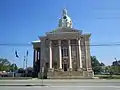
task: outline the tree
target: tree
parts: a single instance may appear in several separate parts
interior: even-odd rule
[[[29,67],[26,69],[28,73],[32,73],[33,72],[33,68],[31,67]]]
[[[101,66],[105,66],[105,64],[101,62],[100,65]]]
[[[106,74],[109,74],[110,72],[110,66],[106,66],[105,69]]]
[[[116,60],[112,62],[111,70],[113,73],[114,74],[120,74],[120,60],[116,61],[118,60]]]
[[[11,64],[10,67],[10,71],[14,72],[13,71],[14,69],[14,71],[18,70],[18,68],[16,64]]]
[[[120,59],[118,62],[117,60],[112,62],[112,66],[120,66]]]
[[[25,70],[23,68],[19,68],[18,71],[18,73],[25,73]]]
[[[105,64],[101,62],[101,63],[97,60],[96,56],[91,56],[92,66],[93,70],[95,74],[101,74],[99,73],[103,72],[103,70],[102,66],[105,66]]]
[[[10,63],[7,59],[1,58],[0,59],[0,71],[9,71]]]
[[[32,67],[28,67],[26,70],[26,76],[28,77],[32,77],[33,75],[33,68]]]

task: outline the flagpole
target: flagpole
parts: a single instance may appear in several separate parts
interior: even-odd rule
[[[13,76],[14,78],[14,74],[15,64],[15,60],[13,60]],[[19,57],[16,50],[15,49],[15,54],[16,58],[20,58]]]
[[[26,56],[26,68],[27,70],[27,65],[28,55],[28,51],[27,49]]]
[[[13,78],[14,76],[14,58],[13,60]]]
[[[27,69],[28,57],[28,51],[27,49],[26,56],[26,77],[27,75]]]
[[[27,55],[26,57],[26,78],[27,76]]]
[[[25,69],[25,57],[24,55],[23,65],[23,69]]]
[[[26,70],[27,68],[27,55],[26,57]]]

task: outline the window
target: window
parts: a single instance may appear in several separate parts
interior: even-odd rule
[[[39,61],[40,57],[40,52],[38,50],[37,54],[37,58]]]
[[[72,48],[72,56],[75,57],[76,57],[76,47],[74,45]]]
[[[62,57],[64,57],[68,56],[68,48],[67,47],[63,47],[62,50]]]

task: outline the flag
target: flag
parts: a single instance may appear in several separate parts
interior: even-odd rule
[[[26,56],[28,56],[28,51],[27,49]]]
[[[15,55],[18,59],[19,57],[17,51],[15,51]]]

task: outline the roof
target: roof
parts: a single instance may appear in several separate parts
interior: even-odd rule
[[[82,30],[78,30],[73,28],[65,27],[60,27],[55,29],[52,31],[47,33],[54,33],[67,32],[77,32],[82,33]]]
[[[35,40],[37,41],[32,41],[32,43],[39,43],[41,41],[39,40]]]

